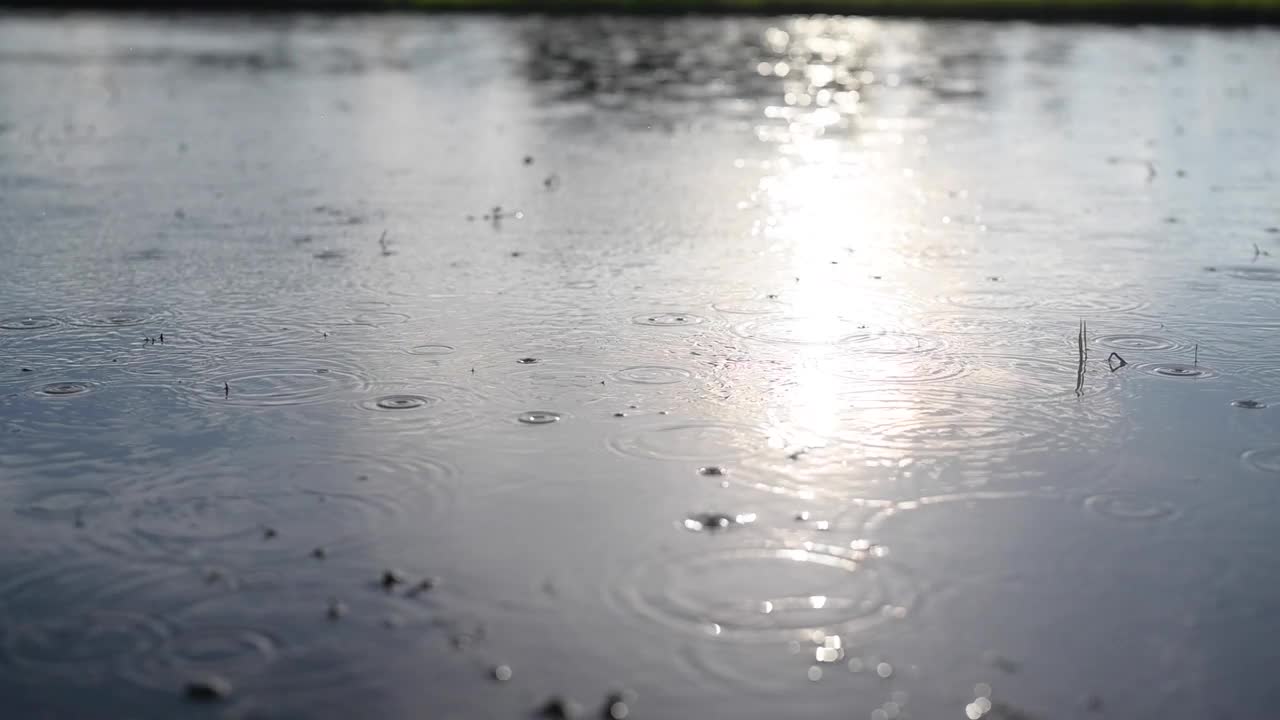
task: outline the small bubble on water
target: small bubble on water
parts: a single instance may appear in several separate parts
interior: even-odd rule
[[[503,664],[495,666],[491,670],[491,672],[493,679],[499,682],[505,682],[510,680],[513,674],[511,669],[508,665]]]
[[[808,678],[812,683],[821,680],[823,673],[821,668],[815,665],[809,667],[807,673]]]
[[[876,665],[876,672],[879,677],[884,678],[889,678],[893,673],[893,668],[888,662],[882,662]]]
[[[517,363],[522,364],[535,364],[539,362],[539,358],[529,357],[523,357],[516,360]]]
[[[549,424],[558,422],[562,417],[557,413],[549,411],[528,411],[519,415],[517,419],[521,423],[534,425]]]

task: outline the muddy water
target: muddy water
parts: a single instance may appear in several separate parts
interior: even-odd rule
[[[1280,98],[1277,33],[789,19],[684,20],[76,18],[9,18],[0,28],[0,684],[5,717],[524,717],[542,708],[635,717],[878,718],[1268,717],[1280,703],[1272,673],[1280,587],[1274,516],[1280,480]]]

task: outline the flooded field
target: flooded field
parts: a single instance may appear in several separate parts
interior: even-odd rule
[[[0,26],[0,711],[6,718],[867,718],[1267,718],[1280,711],[1274,667],[1280,630],[1280,526],[1280,95],[1280,32],[823,19],[176,18],[10,17]]]

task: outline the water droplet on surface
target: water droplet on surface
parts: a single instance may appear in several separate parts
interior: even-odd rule
[[[673,327],[700,324],[705,322],[706,318],[692,313],[656,313],[654,314],[644,314],[635,316],[631,319],[636,324],[661,327]]]
[[[549,720],[575,720],[583,716],[583,710],[581,705],[571,699],[555,696],[546,701],[538,710],[538,715]]]
[[[518,415],[517,420],[522,423],[534,425],[549,424],[557,422],[561,419],[561,415],[551,411],[528,411]]]
[[[388,569],[383,572],[379,581],[380,585],[385,589],[390,589],[408,582],[408,578],[406,574],[401,571],[394,569]]]
[[[756,514],[750,513],[732,515],[721,513],[708,512],[690,515],[683,522],[684,527],[695,532],[721,530],[753,523],[757,518]]]
[[[412,395],[393,395],[380,398],[374,404],[379,408],[387,410],[407,410],[425,407],[433,402],[431,399],[424,396]]]
[[[232,684],[224,678],[215,675],[189,680],[185,687],[185,696],[190,700],[202,702],[212,702],[224,700],[230,697],[233,691]]]

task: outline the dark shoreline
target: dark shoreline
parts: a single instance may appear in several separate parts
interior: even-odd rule
[[[879,17],[1142,25],[1280,26],[1280,2],[1265,1],[1253,4],[1199,3],[1189,0],[1166,2],[1151,0],[1122,4],[1103,1],[1022,3],[994,0],[962,3],[939,0],[764,0],[759,2],[724,0],[698,3],[691,0],[655,0],[647,3],[634,0],[533,0],[529,2],[494,0],[463,2],[456,0],[421,0],[406,2],[361,2],[357,0],[267,0],[252,4],[219,2],[215,0],[97,0],[47,0],[43,2],[0,2],[0,12],[13,11],[46,15],[82,12],[249,14],[305,13],[312,14],[494,14],[567,16],[601,14],[650,16],[723,15],[771,16],[801,14],[851,15]]]

